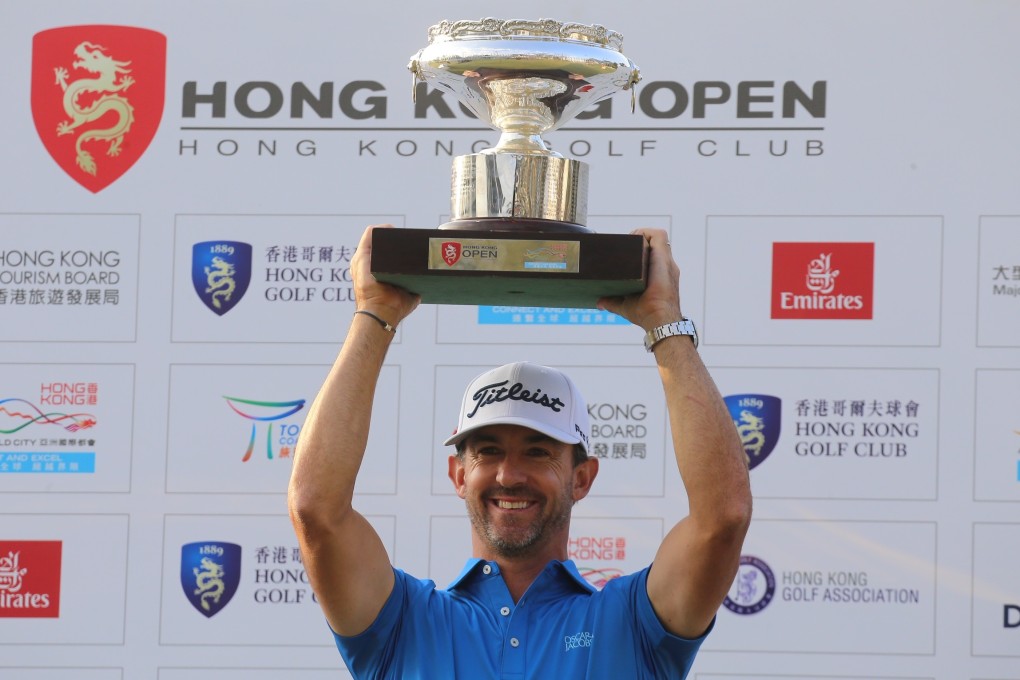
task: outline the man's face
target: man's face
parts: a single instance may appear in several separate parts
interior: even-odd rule
[[[479,430],[467,438],[462,457],[451,457],[450,474],[460,496],[465,500],[476,538],[495,556],[511,558],[538,554],[547,549],[556,550],[561,542],[565,550],[572,504],[586,495],[594,475],[589,464],[573,467],[573,445],[559,442],[528,428],[514,425],[493,425]]]

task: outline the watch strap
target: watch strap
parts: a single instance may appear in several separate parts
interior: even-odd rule
[[[654,345],[665,338],[680,335],[685,335],[690,336],[696,349],[698,347],[699,341],[697,331],[694,322],[685,317],[677,321],[659,326],[647,332],[644,338],[644,344],[645,348],[648,352],[652,352]]]

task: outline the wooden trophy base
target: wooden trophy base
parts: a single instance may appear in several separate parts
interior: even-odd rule
[[[639,293],[646,287],[647,245],[642,235],[599,234],[576,231],[537,231],[527,226],[519,230],[470,229],[461,224],[441,229],[378,229],[373,231],[371,270],[378,280],[399,286],[420,295],[424,303],[443,304],[529,306],[594,309],[599,298]],[[488,220],[476,220],[480,225]]]

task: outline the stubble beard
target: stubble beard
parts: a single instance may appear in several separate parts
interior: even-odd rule
[[[538,518],[529,522],[513,521],[502,527],[492,521],[488,499],[493,495],[504,497],[518,497],[524,495],[521,490],[512,490],[499,487],[467,504],[469,518],[476,533],[493,551],[497,556],[505,558],[517,558],[527,556],[537,551],[544,541],[557,531],[569,525],[572,503],[570,488],[565,488],[558,498],[542,501]],[[555,502],[557,506],[551,515],[546,515],[545,510],[550,502]]]

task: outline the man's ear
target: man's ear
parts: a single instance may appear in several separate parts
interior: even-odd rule
[[[465,471],[461,459],[454,455],[450,455],[448,459],[448,475],[453,485],[458,496],[463,500],[466,494],[464,481]]]
[[[573,485],[572,497],[575,503],[587,496],[598,473],[599,469],[599,459],[595,457],[590,457],[573,468]]]

